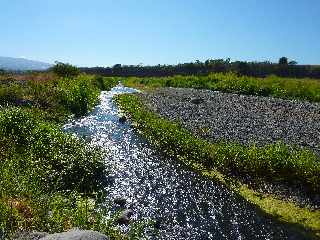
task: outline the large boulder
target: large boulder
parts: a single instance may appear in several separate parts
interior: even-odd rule
[[[200,98],[193,98],[189,101],[192,103],[197,105],[203,103],[204,103],[204,99]]]
[[[48,234],[49,233],[41,232],[18,232],[20,233],[16,233],[14,237],[13,238],[13,239],[20,240],[38,240],[43,238],[47,236]]]
[[[123,116],[119,117],[119,122],[123,124],[124,123],[125,123],[127,119],[126,116]]]
[[[80,230],[77,229],[66,232],[51,234],[41,233],[37,233],[37,232],[20,235],[20,236],[14,239],[18,240],[109,240],[110,238],[98,232],[89,230]]]
[[[114,199],[114,203],[119,207],[121,208],[125,208],[127,200],[126,199],[121,197],[118,197]]]
[[[127,209],[123,211],[122,212],[118,218],[117,221],[118,224],[123,225],[127,225],[129,224],[134,213],[133,210],[129,209]]]

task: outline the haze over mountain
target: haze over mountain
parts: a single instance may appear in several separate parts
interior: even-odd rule
[[[45,70],[52,66],[51,64],[43,62],[31,60],[23,58],[2,57],[0,55],[0,69],[9,70],[19,71],[34,70]]]

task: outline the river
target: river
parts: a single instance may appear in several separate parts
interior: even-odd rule
[[[113,183],[106,187],[110,200],[120,198],[126,199],[127,207],[134,211],[133,219],[152,219],[156,221],[160,232],[156,235],[150,235],[150,239],[213,239],[217,240],[224,239],[301,239],[277,222],[262,215],[250,204],[218,183],[200,176],[186,168],[176,161],[165,157],[148,143],[129,122],[119,123],[119,110],[112,100],[113,96],[117,94],[137,92],[135,89],[127,88],[119,85],[110,91],[101,93],[101,103],[86,117],[65,125],[64,128],[67,132],[71,132],[83,137],[90,139],[91,143],[100,146],[108,151],[106,162],[110,171],[110,177]]]

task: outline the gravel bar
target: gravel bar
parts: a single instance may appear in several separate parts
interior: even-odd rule
[[[246,144],[255,143],[260,146],[281,141],[291,145],[295,145],[308,148],[320,154],[320,104],[300,101],[279,99],[270,97],[250,96],[206,90],[174,88],[162,88],[151,92],[145,92],[141,94],[146,104],[153,110],[157,112],[162,116],[172,120],[180,121],[185,127],[197,135],[213,141],[222,140],[238,142],[242,144]]]

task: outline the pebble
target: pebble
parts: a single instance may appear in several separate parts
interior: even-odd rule
[[[213,141],[222,140],[232,141],[244,144],[249,144],[254,143],[260,146],[277,142],[282,141],[287,144],[300,146],[308,148],[320,154],[320,103],[311,103],[304,101],[286,100],[270,97],[250,96],[206,90],[173,88],[162,88],[155,91],[141,93],[141,95],[149,107],[157,112],[162,116],[172,120],[179,121],[188,129],[197,135]]]

